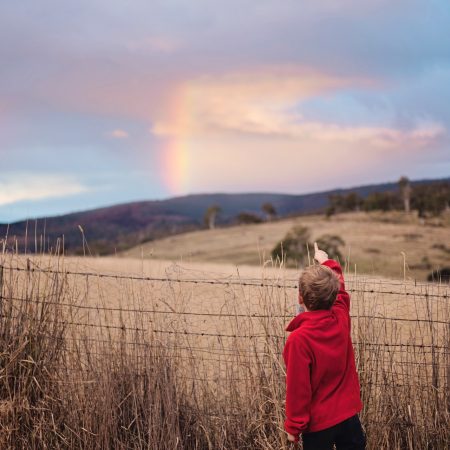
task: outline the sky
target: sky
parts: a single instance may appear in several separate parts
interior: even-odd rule
[[[0,222],[54,215],[131,201],[158,199],[194,193],[219,192],[280,192],[297,194],[397,180],[404,174],[412,179],[449,177],[450,171],[450,5],[447,0],[339,0],[226,0],[130,0],[48,0],[15,2],[0,0],[0,153],[3,169],[0,175]]]

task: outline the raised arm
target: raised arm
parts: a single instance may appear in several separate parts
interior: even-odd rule
[[[326,266],[330,268],[339,276],[340,286],[336,300],[334,304],[333,308],[345,308],[348,313],[350,309],[350,297],[348,293],[345,288],[345,285],[342,268],[338,262],[334,260],[328,258],[328,254],[322,250],[319,249],[317,243],[315,243],[315,254],[314,258],[321,264]]]

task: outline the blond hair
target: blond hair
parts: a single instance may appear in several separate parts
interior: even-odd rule
[[[309,267],[302,272],[299,279],[299,291],[303,299],[306,308],[311,311],[318,310],[327,310],[332,307],[336,299],[340,285],[339,277],[333,270],[326,266],[322,265],[315,265]]]

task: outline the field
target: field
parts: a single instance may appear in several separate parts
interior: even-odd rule
[[[259,224],[245,225],[186,233],[147,243],[123,253],[124,257],[192,262],[219,263],[238,265],[254,265],[259,266],[270,260],[271,250],[293,226],[300,225],[310,228],[312,240],[326,234],[339,235],[346,243],[342,251],[347,266],[358,273],[395,278],[425,280],[432,269],[450,265],[450,216],[428,220],[422,225],[414,214],[373,212],[375,213],[349,213],[337,215],[327,219],[323,216],[306,216]],[[402,252],[407,256],[405,268]]]
[[[0,390],[1,448],[44,448],[285,449],[290,448],[283,432],[284,367],[281,355],[286,336],[283,330],[295,311],[297,271],[271,265],[238,268],[224,264],[112,258],[80,258],[3,255],[1,278],[1,334],[2,344]],[[448,286],[359,275],[352,271],[346,274],[347,288],[352,296],[353,337],[364,405],[362,420],[367,432],[369,449],[445,449],[449,441],[449,356],[450,290]]]

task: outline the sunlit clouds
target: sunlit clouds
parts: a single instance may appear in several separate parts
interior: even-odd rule
[[[39,200],[51,198],[64,197],[87,192],[88,188],[70,177],[60,176],[52,174],[44,175],[38,175],[27,173],[15,173],[3,176],[0,182],[0,206],[22,201],[33,200]]]
[[[179,122],[179,115],[184,115],[182,129],[170,122],[156,122],[154,130],[157,134],[207,134],[215,129],[262,134],[284,134],[292,116],[286,110],[302,99],[326,92],[345,84],[347,80],[342,80],[311,71],[261,67],[249,72],[228,74],[221,76],[206,76],[191,80],[187,80],[177,92],[178,98],[172,100],[175,109],[173,113]]]
[[[378,91],[381,87],[373,80],[330,76],[309,70],[288,68],[262,68],[258,71],[229,74],[219,77],[203,77],[186,82],[171,100],[172,110],[163,120],[155,122],[150,130],[155,136],[163,138],[166,181],[172,192],[178,194],[188,191],[223,190],[235,191],[246,190],[293,190],[290,186],[300,185],[307,189],[322,189],[322,185],[315,182],[314,172],[319,171],[327,182],[340,179],[336,172],[345,155],[346,167],[339,167],[339,174],[345,172],[355,182],[363,183],[366,178],[354,176],[380,169],[388,159],[397,164],[404,160],[405,148],[413,160],[413,153],[435,146],[447,138],[447,128],[437,121],[418,119],[405,126],[394,122],[388,110],[384,116],[363,123],[359,119],[353,126],[339,117],[346,111],[337,111],[335,121],[328,117],[321,121],[309,117],[304,101],[319,98],[329,98],[350,88]],[[357,168],[357,174],[353,174],[353,167]]]
[[[168,119],[155,122],[150,131],[158,136],[170,136],[184,138],[234,133],[306,140],[319,143],[325,141],[363,142],[374,145],[394,147],[402,143],[418,147],[425,145],[446,133],[445,126],[435,122],[417,122],[409,129],[401,129],[392,124],[386,123],[383,127],[369,124],[358,126],[344,126],[328,121],[310,121],[302,115],[302,101],[311,97],[329,96],[341,88],[370,86],[372,81],[333,78],[319,73],[311,73],[299,71],[297,75],[281,70],[277,73],[265,75],[262,68],[260,73],[236,74],[224,77],[206,78],[187,82],[178,93],[178,98],[172,100],[174,110]]]

